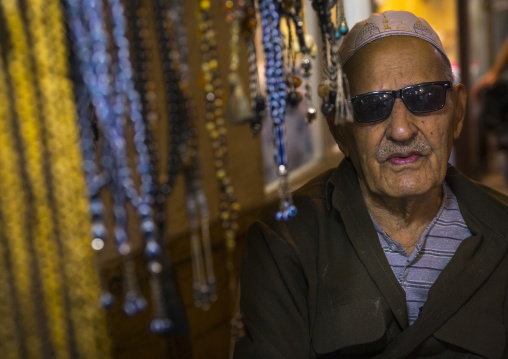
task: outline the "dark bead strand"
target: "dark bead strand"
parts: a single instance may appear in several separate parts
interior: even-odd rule
[[[183,99],[180,105],[183,120],[183,127],[186,132],[185,136],[187,140],[186,145],[187,150],[182,152],[182,159],[186,188],[186,201],[191,233],[194,249],[193,258],[197,273],[194,273],[195,283],[195,303],[205,309],[209,307],[210,301],[215,301],[217,297],[216,290],[216,282],[213,265],[213,256],[210,243],[209,220],[209,213],[207,201],[202,185],[201,165],[198,154],[198,133],[195,123],[195,108],[190,91],[187,36],[183,22],[184,14],[181,0],[171,0],[170,9],[167,13],[167,24],[166,28],[171,50],[170,58],[177,63],[177,71],[179,78],[181,95]],[[204,257],[204,263],[202,263],[201,250]],[[201,229],[201,237],[199,232]]]
[[[149,86],[154,86],[153,65],[153,55],[150,46],[148,36],[149,31],[147,27],[148,23],[146,9],[141,6],[140,0],[133,0],[127,2],[131,37],[132,55],[134,74],[133,74],[136,90],[141,94],[141,113],[145,124],[146,134],[146,141],[151,167],[152,183],[150,192],[155,199],[158,191],[158,180],[159,176],[158,161],[158,148],[155,136],[158,116],[156,110],[156,106],[154,96],[155,89]]]
[[[262,95],[260,90],[257,63],[257,56],[254,41],[255,30],[257,25],[255,9],[253,3],[245,4],[242,14],[243,18],[241,21],[241,33],[246,43],[248,56],[249,74],[249,82],[250,102],[252,113],[251,126],[251,130],[254,135],[256,135],[261,132],[262,126],[262,122],[265,116],[266,100]]]
[[[176,69],[175,61],[180,57],[171,49],[171,43],[175,43],[172,34],[174,33],[168,28],[172,25],[167,21],[166,9],[161,1],[157,1],[155,11],[159,15],[156,21],[157,26],[160,50],[163,57],[167,90],[167,94],[168,106],[170,110],[171,132],[171,140],[176,140],[175,136],[179,136],[179,145],[176,147],[170,146],[174,154],[173,159],[177,156],[183,168],[192,166],[192,158],[188,156],[190,139],[191,134],[186,104],[188,103],[180,86],[180,76]],[[198,268],[193,267],[193,274],[198,276],[201,280],[195,281],[194,287],[195,303],[204,308],[208,308],[211,295],[211,291],[206,280],[201,255],[202,253],[199,241],[198,226],[198,203],[194,199],[195,193],[193,179],[194,173],[190,169],[185,171],[186,177],[186,193],[188,213],[191,224],[191,243],[193,246],[193,263],[200,263]],[[171,172],[168,176],[168,182],[171,181]],[[197,262],[195,260],[195,255],[199,256]],[[172,182],[167,183],[171,188]],[[213,281],[215,284],[215,279],[213,276]]]

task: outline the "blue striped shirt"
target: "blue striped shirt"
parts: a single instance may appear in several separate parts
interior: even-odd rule
[[[457,200],[450,188],[445,183],[443,187],[444,193],[442,204],[437,214],[425,230],[411,255],[407,254],[401,244],[390,238],[373,218],[374,225],[377,231],[380,242],[395,276],[406,293],[407,308],[410,326],[421,313],[423,306],[427,299],[428,291],[448,263],[463,239],[472,236],[460,212]]]

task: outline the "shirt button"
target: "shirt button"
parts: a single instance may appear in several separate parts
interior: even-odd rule
[[[396,252],[398,251],[398,247],[394,244],[391,244],[390,247],[391,250]]]

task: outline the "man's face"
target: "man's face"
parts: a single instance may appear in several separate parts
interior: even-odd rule
[[[363,192],[367,190],[369,195],[391,198],[406,198],[426,194],[433,189],[439,188],[445,176],[453,142],[460,134],[465,110],[466,92],[463,85],[457,85],[446,92],[446,102],[444,107],[437,111],[425,114],[415,115],[408,110],[400,98],[396,99],[391,114],[386,120],[364,124],[356,122],[332,129],[339,146],[346,156],[350,156],[359,175],[360,184]],[[394,36],[374,41],[361,49],[353,56],[345,68],[349,80],[352,96],[375,91],[397,90],[408,86],[426,82],[450,80],[445,76],[442,57],[432,45],[418,38],[402,36]]]

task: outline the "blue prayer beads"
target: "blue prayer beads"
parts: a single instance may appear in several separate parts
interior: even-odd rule
[[[276,1],[272,0],[260,0],[259,5],[262,29],[262,40],[265,56],[265,70],[268,107],[273,123],[275,152],[274,155],[274,160],[279,170],[279,191],[280,203],[279,210],[275,216],[277,220],[287,220],[296,215],[296,208],[292,203],[291,194],[288,181],[286,147],[284,135],[285,131],[284,121],[287,97],[287,87],[284,76],[284,68],[281,41],[282,36],[280,30],[280,16],[278,10]]]

